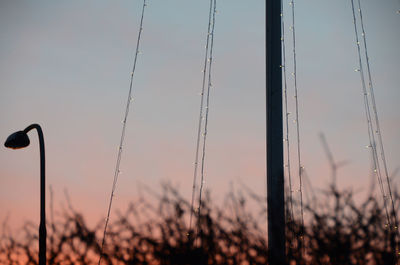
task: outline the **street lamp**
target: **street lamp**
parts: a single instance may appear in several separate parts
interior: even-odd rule
[[[39,237],[39,265],[46,265],[46,224],[45,201],[45,154],[44,139],[42,130],[39,124],[35,124],[30,125],[22,131],[18,131],[10,135],[7,139],[4,145],[8,148],[15,149],[20,149],[26,147],[31,143],[27,134],[30,130],[35,129],[37,130],[39,138],[40,154],[40,214]]]

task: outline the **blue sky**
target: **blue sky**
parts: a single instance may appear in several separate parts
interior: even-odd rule
[[[63,190],[67,188],[74,203],[94,220],[104,216],[112,180],[139,23],[142,1],[4,1],[0,1],[0,139],[5,140],[9,134],[34,122],[42,124],[45,135],[47,156],[47,183],[54,188],[57,204],[64,202]],[[126,140],[114,208],[122,208],[137,195],[139,183],[157,187],[161,181],[168,180],[177,185],[186,197],[190,198],[202,66],[207,25],[208,1],[154,0],[147,3],[141,49],[134,84],[134,101],[129,118]],[[367,149],[368,141],[359,76],[354,70],[358,67],[350,1],[326,1],[309,0],[296,2],[296,18],[298,77],[303,163],[313,184],[321,188],[329,182],[329,166],[317,134],[324,133],[336,159],[350,161],[339,173],[338,183],[341,187],[368,188],[370,177],[370,157]],[[215,35],[213,85],[211,100],[207,156],[206,187],[216,199],[221,199],[232,183],[238,187],[241,180],[259,193],[265,193],[265,68],[264,1],[219,0]],[[399,111],[400,55],[399,50],[400,3],[395,0],[387,1],[363,0],[363,7],[372,72],[389,168],[392,173],[400,164],[400,116]],[[39,159],[36,136],[31,133],[32,147],[17,151],[0,148],[0,220],[9,212],[16,225],[25,219],[38,220]],[[288,49],[287,68],[291,68],[290,39],[287,35]],[[285,11],[287,34],[291,22]],[[294,113],[294,105],[290,99],[290,110]],[[285,1],[284,8],[289,12],[289,4]]]

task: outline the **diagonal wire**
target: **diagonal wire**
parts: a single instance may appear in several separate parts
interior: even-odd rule
[[[364,46],[365,57],[367,70],[368,82],[369,93],[372,106],[372,110],[375,124],[375,130],[371,133],[377,133],[378,143],[380,150],[381,160],[383,165],[387,188],[391,204],[392,216],[392,221],[394,222],[390,228],[397,232],[394,234],[398,237],[398,226],[397,215],[394,203],[391,186],[385,154],[382,136],[377,108],[375,98],[369,59],[367,45],[365,29],[364,25],[362,9],[360,0],[357,0],[358,8],[362,33],[363,42]],[[397,240],[396,242],[395,251],[395,255],[398,256],[399,252],[398,248],[399,248]],[[377,150],[375,149],[377,160],[378,158]]]
[[[362,90],[364,101],[364,105],[366,118],[368,127],[369,147],[371,148],[372,158],[373,158],[374,172],[377,177],[382,197],[383,197],[385,211],[387,220],[389,227],[391,226],[391,221],[389,215],[387,204],[386,195],[383,184],[379,162],[378,156],[377,155],[376,144],[373,127],[370,108],[370,104],[368,98],[368,94],[367,92],[365,79],[363,66],[362,62],[361,49],[359,38],[359,33],[357,27],[357,22],[355,8],[354,4],[354,0],[350,0],[351,2],[353,17],[354,28],[356,40],[359,67],[356,71],[360,72],[360,76],[362,85]]]
[[[198,230],[202,231],[200,223],[201,214],[202,198],[202,191],[205,183],[204,176],[205,163],[206,147],[206,143],[208,128],[209,102],[210,104],[210,90],[212,86],[212,69],[213,55],[214,33],[215,27],[216,5],[216,0],[213,0],[213,7],[212,26],[211,35],[210,52],[208,62],[208,80],[207,93],[205,111],[205,118],[203,138],[202,152],[201,165],[201,177],[199,194],[198,213]]]
[[[303,192],[302,170],[303,168],[301,162],[300,136],[299,108],[297,80],[297,71],[296,48],[296,44],[295,21],[295,5],[293,0],[289,3],[291,4],[292,18],[292,23],[291,30],[292,28],[293,50],[293,65],[294,87],[295,96],[296,123],[297,145],[298,167],[299,184],[300,200],[301,222],[301,234],[300,236],[302,240],[302,252],[304,255],[304,219]]]
[[[140,42],[143,29],[143,23],[144,13],[146,5],[146,0],[143,0],[142,12],[141,13],[140,26],[136,44],[136,48],[131,76],[130,80],[129,91],[126,106],[125,112],[124,116],[121,136],[119,145],[118,152],[114,174],[113,182],[109,202],[105,224],[103,233],[103,237],[101,245],[100,255],[98,265],[100,265],[102,260],[107,230],[108,225],[110,217],[111,209],[117,182],[120,171],[120,166],[122,155],[123,145],[125,137],[126,128],[127,120],[131,103],[133,101],[132,92],[134,74],[136,69],[138,55],[139,53]]]
[[[287,83],[286,60],[285,32],[285,28],[283,12],[283,1],[281,1],[281,19],[282,27],[281,25],[282,31],[281,35],[282,47],[282,55],[283,63],[282,68],[284,87],[284,107],[285,123],[286,127],[285,136],[284,140],[286,144],[286,166],[287,170],[286,170],[289,182],[289,214],[290,214],[288,222],[292,227],[294,223],[293,200],[293,196],[292,179],[291,174],[290,151],[289,127],[289,117],[290,113],[288,111],[288,98]]]
[[[360,21],[362,33],[365,54],[368,78],[368,85],[372,106],[374,117],[376,131],[375,129],[375,133],[377,134],[378,142],[380,149],[381,158],[383,165],[385,175],[391,203],[395,224],[395,229],[397,229],[397,217],[391,188],[387,164],[385,154],[382,136],[375,98],[371,72],[367,46],[365,29],[364,25],[362,12],[360,0],[358,0],[358,9],[360,17]]]
[[[202,126],[203,122],[204,102],[204,94],[206,85],[207,71],[207,63],[209,54],[210,44],[211,27],[212,21],[212,14],[213,0],[210,0],[209,16],[208,21],[208,26],[206,43],[205,47],[206,51],[204,59],[202,83],[201,94],[200,92],[201,98],[199,116],[198,125],[196,145],[195,157],[193,177],[192,193],[190,213],[189,227],[189,231],[188,235],[189,237],[192,229],[192,222],[194,211],[194,205],[196,189],[197,178],[198,170],[198,165],[200,146]]]

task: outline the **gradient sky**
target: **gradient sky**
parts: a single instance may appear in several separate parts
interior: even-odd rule
[[[65,202],[63,189],[68,190],[73,204],[93,221],[105,215],[112,181],[139,22],[142,1],[22,1],[0,0],[0,138],[3,142],[10,133],[24,128],[31,123],[41,123],[45,135],[47,162],[47,184],[53,187],[56,207]],[[208,1],[184,0],[150,0],[146,10],[141,52],[134,82],[134,102],[130,113],[120,175],[113,209],[122,209],[139,194],[140,183],[157,188],[162,181],[170,181],[179,187],[185,197],[190,198],[202,67],[208,15]],[[368,188],[370,180],[370,156],[367,148],[368,140],[359,75],[354,69],[358,67],[350,1],[307,0],[296,3],[296,17],[298,80],[303,163],[314,186],[322,187],[330,181],[329,167],[318,134],[324,132],[336,160],[350,161],[339,173],[338,185],[359,190]],[[265,193],[265,67],[264,1],[219,0],[214,49],[213,86],[210,109],[206,175],[206,187],[215,199],[221,199],[233,184],[237,189],[241,181],[260,194]],[[375,90],[390,173],[400,166],[400,116],[399,111],[400,85],[400,15],[395,13],[400,7],[398,0],[363,0],[363,8]],[[39,153],[36,134],[31,132],[32,147],[16,151],[0,147],[0,221],[9,213],[13,228],[20,226],[24,220],[39,220]],[[287,66],[291,67],[290,45]],[[291,23],[289,18],[286,22],[286,32]],[[289,10],[288,0],[284,9]],[[290,109],[294,112],[292,99]]]

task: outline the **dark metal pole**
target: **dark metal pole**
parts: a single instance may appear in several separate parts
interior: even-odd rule
[[[47,235],[46,226],[45,198],[46,185],[45,184],[45,150],[43,133],[39,124],[33,124],[29,126],[23,131],[26,133],[33,129],[36,129],[38,133],[40,150],[40,214],[39,237],[39,265],[46,265],[46,239]]]
[[[286,264],[285,253],[285,225],[284,202],[284,181],[283,158],[283,133],[282,110],[282,98],[281,43],[281,0],[266,0],[266,102],[267,136],[266,142],[267,148],[267,193],[268,215],[268,260],[270,265],[281,265]]]

